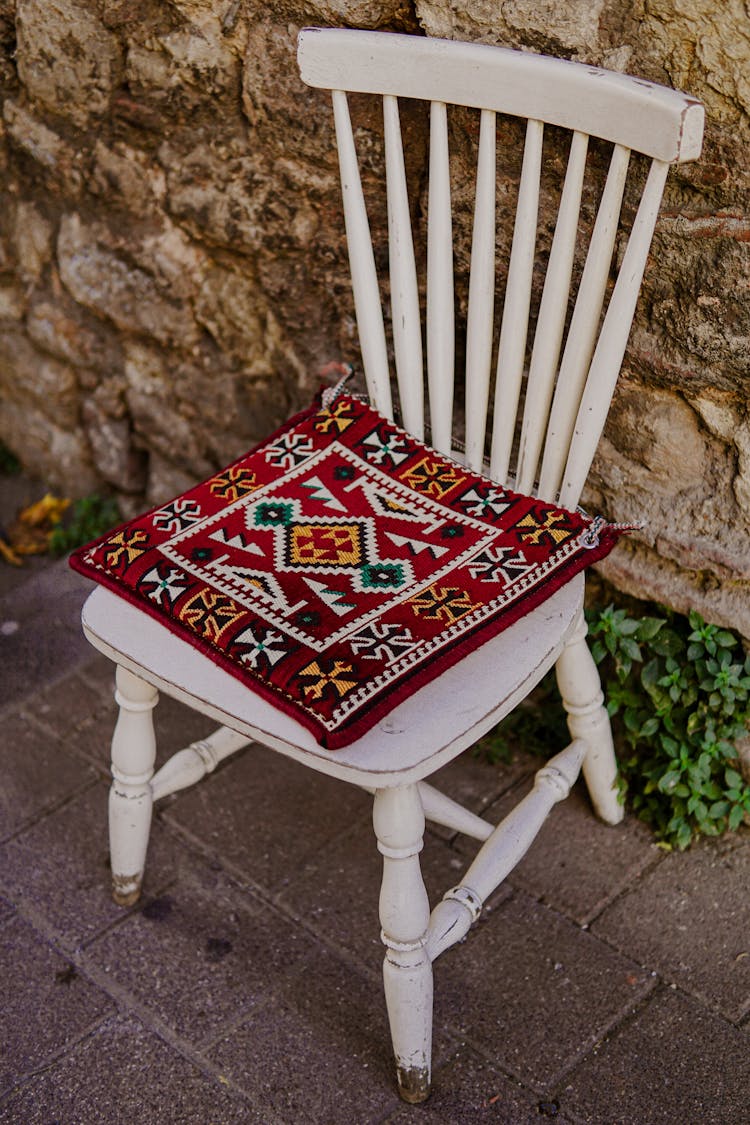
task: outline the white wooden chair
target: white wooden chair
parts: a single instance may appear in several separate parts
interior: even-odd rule
[[[420,438],[424,429],[422,326],[397,99],[403,97],[430,102],[429,212],[427,237],[426,338],[430,441],[442,453],[453,450],[454,298],[447,103],[476,108],[481,114],[467,327],[465,460],[471,468],[568,507],[576,506],[602,430],[625,348],[669,164],[694,159],[701,150],[703,108],[690,97],[635,79],[564,61],[481,45],[361,31],[308,29],[299,36],[299,62],[305,83],[332,90],[349,251],[364,371],[373,405],[392,417],[392,388],[384,323],[346,91],[383,95],[393,344],[402,425]],[[384,866],[380,903],[386,995],[401,1094],[409,1102],[421,1101],[429,1094],[433,960],[467,933],[485,901],[526,851],[554,803],[566,796],[581,767],[597,814],[610,825],[620,821],[611,733],[596,669],[586,645],[582,613],[583,579],[580,575],[534,611],[405,701],[363,737],[334,753],[322,749],[302,726],[245,687],[153,619],[103,588],[96,588],[83,609],[84,630],[93,645],[116,662],[119,717],[113,738],[110,831],[115,899],[131,905],[140,893],[153,801],[193,783],[250,740],[374,793],[374,827]],[[438,792],[423,780],[477,740],[525,696],[555,663],[573,742],[538,772],[534,789],[496,829]],[[527,119],[526,137],[496,363],[492,363],[495,282],[496,113]],[[570,151],[527,371],[525,367],[545,122],[571,131]],[[483,842],[463,879],[430,911],[419,866],[425,817]],[[181,751],[154,776],[155,747],[151,715],[161,690],[223,723],[212,736]],[[589,134],[612,143],[611,160],[576,293],[570,293]],[[605,301],[631,149],[652,161],[615,283]],[[489,463],[484,458],[491,368],[496,374]]]

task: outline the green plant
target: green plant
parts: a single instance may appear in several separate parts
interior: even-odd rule
[[[96,538],[120,522],[121,517],[116,501],[111,498],[92,495],[75,501],[68,510],[64,520],[55,526],[50,536],[49,547],[50,552],[55,555],[62,555]]]
[[[750,790],[737,769],[735,741],[746,734],[750,715],[750,656],[743,653],[738,638],[728,630],[707,623],[694,611],[687,618],[666,610],[664,616],[630,617],[626,610],[611,605],[588,612],[592,654],[603,670],[608,711],[614,720],[622,773],[631,807],[640,818],[649,823],[666,846],[687,847],[696,834],[716,835],[737,828],[750,808]]]
[[[0,475],[7,476],[11,476],[19,474],[21,470],[21,465],[18,459],[12,451],[0,440]]]

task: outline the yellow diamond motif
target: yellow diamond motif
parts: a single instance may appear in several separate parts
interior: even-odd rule
[[[347,567],[358,566],[364,561],[362,530],[358,524],[342,524],[338,525],[309,523],[293,526],[289,536],[289,560],[292,566],[318,566]]]

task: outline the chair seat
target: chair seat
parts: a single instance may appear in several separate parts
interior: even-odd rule
[[[365,786],[389,787],[418,781],[452,759],[508,713],[555,662],[577,621],[583,602],[584,577],[580,573],[542,604],[405,700],[359,739],[333,752],[320,746],[309,731],[289,715],[283,713],[158,622],[104,588],[96,588],[84,606],[82,620],[87,639],[102,653],[153,683],[160,690],[217,719],[222,723],[322,772]]]

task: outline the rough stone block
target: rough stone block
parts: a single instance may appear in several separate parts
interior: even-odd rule
[[[77,370],[82,385],[88,387],[91,379],[80,369],[97,368],[108,373],[115,371],[122,366],[122,354],[117,342],[101,321],[95,319],[91,325],[83,323],[86,315],[79,306],[70,301],[68,307],[63,303],[43,297],[37,300],[33,298],[26,321],[28,336],[37,347],[73,365]]]
[[[75,149],[60,136],[26,109],[9,97],[3,102],[3,116],[8,134],[15,144],[41,167],[54,182],[60,184],[71,198],[77,198],[82,184],[81,170],[77,165]]]
[[[13,236],[14,249],[17,257],[19,273],[22,279],[33,282],[38,282],[44,268],[51,260],[53,231],[52,226],[35,205],[29,201],[19,200],[16,209]]]
[[[40,352],[31,344],[23,333],[17,330],[6,329],[0,337],[0,388],[4,400],[18,404],[26,404],[33,410],[38,411],[63,431],[74,427],[78,420],[79,401],[77,380],[74,369],[69,365]]]
[[[112,91],[119,82],[122,69],[121,54],[117,38],[107,31],[91,10],[73,0],[18,0],[17,11],[18,50],[17,60],[19,76],[32,98],[59,114],[69,117],[76,125],[85,126],[92,114],[100,114],[107,110]]]
[[[83,306],[107,317],[121,330],[143,333],[164,344],[190,345],[196,338],[196,328],[189,309],[172,295],[171,287],[180,271],[180,263],[159,250],[163,249],[157,236],[149,245],[117,246],[118,241],[99,223],[88,225],[74,212],[62,218],[57,246],[61,278],[73,297]],[[148,268],[130,263],[122,254],[129,249],[131,255],[141,253],[147,258]]]

